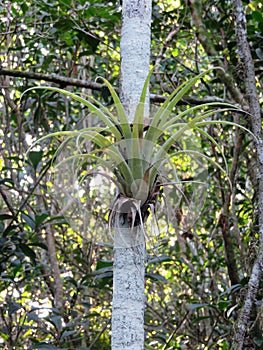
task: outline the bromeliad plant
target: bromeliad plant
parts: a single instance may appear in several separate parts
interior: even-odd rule
[[[216,147],[220,148],[215,139],[210,136],[204,127],[214,123],[237,125],[233,122],[208,119],[215,114],[231,110],[238,111],[238,107],[225,103],[205,103],[187,109],[177,114],[174,113],[174,108],[182,98],[198,81],[209,73],[212,68],[183,83],[171,94],[157,111],[145,128],[145,118],[149,118],[145,113],[145,101],[151,72],[146,79],[138,106],[137,105],[132,125],[128,120],[125,110],[115,90],[107,80],[101,78],[110,91],[114,104],[115,113],[96,100],[92,102],[78,95],[59,88],[42,86],[31,88],[27,90],[42,89],[61,93],[77,101],[85,106],[103,122],[104,126],[83,128],[79,130],[55,132],[41,138],[32,145],[31,149],[39,142],[50,137],[66,137],[58,149],[58,153],[66,146],[68,142],[74,140],[76,148],[72,155],[60,163],[71,160],[79,166],[88,159],[93,161],[96,165],[108,170],[107,177],[111,177],[118,189],[118,194],[111,211],[110,222],[116,217],[116,212],[129,215],[129,222],[132,227],[138,219],[140,224],[144,223],[151,209],[156,202],[161,184],[161,175],[164,164],[167,160],[167,155],[171,150],[174,144],[189,130],[196,130],[210,140]],[[201,156],[197,150],[176,150],[172,156],[184,153]],[[84,146],[88,142],[94,145],[89,152],[84,151]],[[94,173],[94,169],[90,169],[90,174]],[[215,165],[224,171],[219,164]],[[78,176],[78,168],[75,175]],[[88,174],[86,173],[80,181]],[[202,113],[196,115],[198,111]],[[215,163],[212,159],[208,160]]]

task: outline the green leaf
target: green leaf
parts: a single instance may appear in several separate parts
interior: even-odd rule
[[[34,349],[49,350],[56,350],[58,349],[44,342],[40,342],[42,343],[38,343],[30,347],[32,348],[29,348],[33,350]]]
[[[200,74],[193,78],[183,83],[177,88],[176,88],[172,94],[170,94],[159,110],[158,110],[153,119],[146,134],[146,138],[150,140],[149,134],[154,135],[155,135],[159,128],[161,131],[165,130],[158,126],[160,122],[162,126],[163,125],[165,124],[172,111],[175,106],[182,98],[194,85],[197,81],[215,69],[222,69],[219,67],[214,67],[216,68],[209,69]],[[157,136],[153,137],[157,138]]]
[[[96,269],[97,270],[99,270],[103,268],[107,268],[113,266],[113,261],[109,260],[100,260],[97,262]]]
[[[94,54],[100,42],[100,40],[94,35],[93,34],[86,31],[81,28],[77,27],[74,27],[74,28],[78,33],[78,35],[80,39],[85,41],[90,47],[91,49]]]
[[[38,313],[30,312],[28,314],[27,312],[27,317],[28,321],[33,321],[38,322],[39,320],[39,316],[36,314]]]
[[[253,340],[254,344],[258,347],[261,347],[263,344],[263,338],[261,337],[254,337]]]
[[[61,316],[57,315],[53,316],[50,316],[45,319],[52,324],[57,329],[59,329],[61,325]]]
[[[219,301],[217,304],[218,309],[223,312],[228,308],[231,303],[231,301],[229,300],[224,301],[223,299],[223,301]]]
[[[7,214],[0,214],[0,220],[11,220],[13,217],[13,215]]]
[[[4,230],[3,235],[5,237],[9,235],[12,235],[15,231],[17,229],[18,225],[13,225],[9,226]]]
[[[79,332],[78,330],[74,330],[70,331],[65,331],[63,332],[61,338],[60,336],[60,341],[64,340],[65,338],[71,335],[75,334]]]
[[[167,279],[159,274],[155,273],[147,273],[144,275],[152,280],[161,282],[166,284],[168,283]]]
[[[35,222],[33,218],[28,214],[26,213],[22,213],[21,215],[23,220],[27,223],[32,230],[36,229],[35,228]]]
[[[30,151],[28,154],[28,156],[32,165],[35,170],[36,170],[38,165],[41,161],[43,156],[43,151],[41,150],[39,151]]]
[[[10,178],[3,178],[5,179],[0,179],[0,184],[4,184],[11,183],[9,184],[14,185],[14,181]]]
[[[194,77],[187,81],[182,84],[170,95],[163,105],[163,109],[168,110],[171,112],[172,110],[175,106],[182,98],[185,94],[189,92],[189,91],[197,82],[198,81],[212,71],[217,70],[224,70],[220,67],[213,67],[213,68],[206,70],[203,72]],[[162,119],[162,121],[164,117],[163,115]]]
[[[66,281],[72,284],[76,287],[78,287],[78,283],[74,278],[70,277],[66,277]]]
[[[100,275],[104,275],[106,273],[111,273],[112,275],[113,267],[113,263],[112,265],[98,269],[96,269],[93,273],[93,275],[97,275],[96,276]]]
[[[144,113],[145,105],[141,103],[139,103],[136,108],[135,114],[134,115],[134,119],[132,133],[132,138],[137,138],[141,139],[143,138],[144,122]]]
[[[36,253],[33,251],[34,250],[27,245],[22,243],[20,243],[19,246],[23,253],[30,258],[33,263],[35,263],[36,259]]]
[[[145,104],[145,100],[147,95],[148,88],[150,80],[151,77],[155,68],[154,66],[149,72],[144,83],[142,91],[140,98],[140,104]]]
[[[230,318],[233,313],[239,306],[238,304],[233,305],[235,306],[228,307],[226,311],[225,312],[225,316],[226,318]]]
[[[52,223],[53,225],[58,224],[67,224],[67,221],[66,221],[64,216],[56,216],[54,217],[53,217],[46,221],[46,223]]]
[[[231,104],[225,103],[214,102],[210,103],[207,103],[198,105],[185,110],[185,111],[179,113],[167,121],[161,120],[159,126],[162,130],[168,130],[166,129],[172,127],[176,126],[176,122],[179,120],[183,120],[185,116],[194,114],[197,111],[201,109],[202,110],[213,107],[221,107],[219,106],[225,107],[225,108],[214,110],[208,110],[209,113],[213,111],[217,113],[228,111],[232,110],[232,109],[241,111],[239,109],[239,108]],[[191,122],[193,123],[196,118],[199,119],[199,117],[202,121],[203,119],[207,118],[207,116],[205,117],[203,112],[201,110],[201,115],[197,115]]]
[[[166,262],[170,262],[174,260],[170,257],[166,255],[160,255],[162,256],[157,256],[149,260],[148,264],[152,264]]]
[[[193,129],[197,126],[204,125],[206,125],[210,123],[210,121],[202,121],[207,118],[208,118],[212,115],[223,112],[229,111],[229,107],[228,109],[223,108],[225,109],[210,110],[200,115],[198,115],[188,122],[175,123],[174,125],[169,126],[175,128],[176,126],[179,130],[173,133],[172,134],[167,140],[161,148],[160,153],[164,152],[163,151],[163,149],[166,153],[174,143],[174,142],[178,141],[183,134],[188,130]],[[165,126],[169,128],[167,125]]]
[[[38,215],[37,213],[35,216],[35,225],[37,229],[49,216],[49,213],[43,213]]]
[[[193,320],[193,323],[199,323],[201,321],[209,319],[213,319],[213,315],[208,315],[210,316],[200,316]]]
[[[23,305],[19,303],[11,301],[8,304],[8,315],[10,316],[14,313],[21,309],[22,307],[23,309]]]
[[[191,310],[196,310],[207,307],[211,307],[211,305],[204,303],[192,303],[194,304],[190,304],[187,306],[188,310],[193,311]]]
[[[12,260],[11,264],[12,266],[16,266],[16,267],[21,265],[21,260],[19,259],[14,259],[16,260]]]
[[[122,130],[124,138],[127,139],[131,138],[131,130],[130,126],[126,113],[122,104],[117,94],[112,86],[107,80],[102,77],[100,77],[109,89],[114,102],[114,106],[116,107],[120,123],[119,126]]]
[[[37,243],[31,243],[29,244],[33,247],[39,247],[46,250],[48,249],[47,245],[44,245],[46,244],[39,242],[35,242]]]
[[[47,90],[60,93],[73,99],[79,102],[85,106],[90,109],[90,111],[97,115],[110,129],[113,132],[119,135],[120,135],[120,133],[116,125],[112,121],[109,117],[93,104],[76,94],[70,92],[66,90],[54,87],[46,86],[38,86],[27,89],[21,96],[22,99],[23,95],[33,90]],[[51,134],[41,138],[32,145],[31,148],[35,146],[40,141],[55,135],[60,136],[64,133],[64,134],[67,133],[69,135],[73,135],[73,131],[71,132],[59,132]],[[113,87],[112,90],[114,91]],[[79,132],[74,132],[77,133]]]

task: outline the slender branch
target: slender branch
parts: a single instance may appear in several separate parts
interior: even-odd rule
[[[248,289],[242,312],[237,325],[237,332],[235,338],[235,342],[231,350],[243,350],[245,341],[248,334],[248,326],[251,316],[251,312],[253,308],[259,286],[259,282],[262,276],[263,266],[263,249],[254,264],[250,278],[248,284]]]
[[[95,338],[91,343],[89,346],[89,349],[93,349],[92,348],[98,341],[107,328],[111,320],[112,319],[108,319],[104,325],[101,330]]]
[[[27,72],[15,70],[0,69],[0,76],[8,76],[26,78],[26,79],[41,80],[47,81],[61,85],[63,87],[68,86],[72,86],[88,88],[94,90],[101,90],[103,86],[103,84],[73,78],[65,77],[54,74],[46,74],[30,72]]]
[[[182,319],[181,319],[179,323],[174,329],[167,340],[162,349],[162,350],[166,350],[169,345],[169,344],[173,338],[176,333],[177,333],[179,329],[183,324],[187,318],[189,313],[189,312],[188,310]]]
[[[219,221],[221,225],[222,234],[224,242],[225,251],[226,257],[226,261],[228,272],[229,277],[231,282],[231,286],[236,285],[239,283],[239,278],[237,265],[236,256],[234,249],[233,242],[232,238],[230,234],[229,219],[229,206],[230,194],[226,199],[224,203],[222,212],[220,216],[220,220]]]
[[[87,88],[92,90],[101,91],[105,86],[102,84],[94,82],[72,78],[66,77],[61,76],[53,74],[44,74],[40,73],[28,72],[14,70],[0,69],[0,76],[9,76],[42,81],[46,81],[57,84],[64,87],[67,86],[71,86]],[[230,100],[220,98],[216,96],[207,96],[202,98],[191,96],[186,96],[178,103],[183,105],[188,104],[197,105],[205,103],[215,102],[226,103],[230,103]],[[152,103],[162,103],[166,100],[166,96],[161,95],[157,94],[150,94],[150,98]],[[118,89],[115,90],[118,92]]]
[[[18,216],[28,201],[30,197],[34,192],[37,187],[49,169],[51,165],[52,161],[52,158],[51,160],[47,162],[47,164],[43,167],[41,175],[39,177],[28,194],[22,202],[12,219],[5,230],[7,231],[17,219]]]
[[[56,242],[53,229],[49,224],[46,230],[46,241],[48,249],[49,257],[52,268],[52,273],[54,278],[55,292],[55,298],[54,303],[56,308],[63,312],[64,304],[64,299],[63,282],[61,276],[60,268],[56,250]]]
[[[14,218],[16,214],[14,209],[11,204],[9,199],[5,192],[2,188],[0,185],[0,193],[9,210],[12,214]]]
[[[160,84],[160,86],[163,90],[164,91],[171,93],[173,89],[171,86],[167,86],[167,84],[162,81],[161,75],[158,70],[165,53],[168,47],[169,42],[173,39],[175,35],[179,32],[180,28],[176,28],[171,31],[166,38],[165,41],[161,47],[156,59],[155,64],[156,65],[155,72],[156,81]]]

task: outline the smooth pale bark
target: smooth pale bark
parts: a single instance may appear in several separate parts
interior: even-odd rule
[[[112,350],[144,350],[144,312],[145,298],[144,294],[145,258],[145,238],[143,229],[140,225],[136,227],[132,227],[131,222],[127,213],[115,213],[114,228],[114,258],[113,281],[112,328]],[[120,96],[130,122],[132,124],[135,109],[139,101],[143,86],[146,78],[149,72],[150,50],[151,0],[123,0],[123,6],[121,40],[121,89]],[[148,116],[149,106],[149,93],[148,93],[146,105],[146,111],[145,116]]]
[[[145,303],[144,286],[145,264],[144,266],[145,254],[144,236],[140,227],[131,229],[129,224],[123,222],[116,225],[114,235],[115,240],[113,278],[113,294],[112,317],[112,349],[117,350],[140,350],[144,349],[144,307]],[[133,239],[135,232],[137,237],[140,237],[140,244]]]
[[[129,118],[130,122],[132,122],[135,109],[139,100],[143,85],[149,72],[150,56],[151,28],[151,22],[152,2],[148,0],[124,0],[122,8],[122,23],[120,48],[121,52],[121,88],[120,95],[121,99]]]

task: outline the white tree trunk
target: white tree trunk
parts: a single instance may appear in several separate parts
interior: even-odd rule
[[[113,294],[112,317],[112,350],[144,350],[144,307],[145,303],[144,286],[145,264],[144,266],[145,252],[144,236],[140,227],[131,229],[127,222],[118,225],[115,229],[114,236],[114,257],[113,280]],[[141,243],[134,244],[133,237],[135,232],[140,238]]]
[[[128,215],[115,214],[114,233],[114,258],[113,281],[112,327],[112,350],[144,350],[144,312],[145,298],[144,294],[145,258],[145,239],[143,230],[141,226],[130,228],[131,224],[128,219]],[[122,28],[121,37],[121,99],[131,124],[132,123],[135,109],[139,101],[143,86],[146,78],[149,72],[150,52],[151,5],[152,0],[123,0]],[[149,111],[149,92],[148,95],[146,111]]]
[[[139,100],[143,85],[149,72],[150,56],[151,30],[151,24],[152,2],[149,0],[123,0],[122,11],[122,18],[121,41],[120,45],[121,53],[121,92],[120,96],[130,120],[132,122],[135,109]]]

